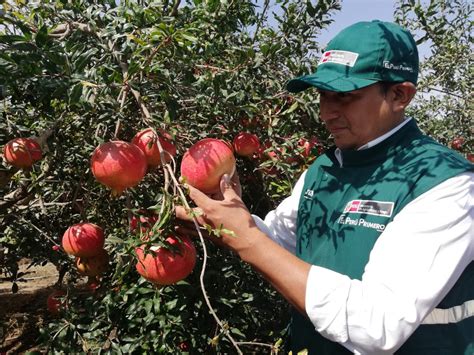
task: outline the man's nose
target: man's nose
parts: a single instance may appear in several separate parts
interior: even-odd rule
[[[326,98],[322,99],[321,97],[320,102],[320,117],[322,121],[326,122],[339,117],[339,105],[333,100]]]

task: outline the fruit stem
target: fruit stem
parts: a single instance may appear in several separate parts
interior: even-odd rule
[[[211,304],[204,285],[204,278],[207,262],[207,250],[202,233],[201,232],[200,227],[195,217],[193,217],[193,221],[201,242],[203,249],[204,256],[203,257],[203,264],[200,276],[200,284],[204,299],[211,313],[225,335],[230,341],[239,355],[243,354],[237,343],[226,329],[214,310]],[[190,207],[183,192],[169,163],[164,163],[164,157],[163,150],[159,141],[157,138],[157,141],[165,177],[165,192],[169,186],[169,176],[173,181],[174,185],[178,192],[185,206],[189,211]],[[131,87],[131,86],[127,80],[126,85],[132,93],[141,109],[142,113],[145,118],[145,122],[150,121],[151,117],[150,113],[142,100],[139,92]],[[169,174],[166,174],[168,170]]]
[[[118,118],[116,124],[114,134],[114,139],[118,140],[118,138],[121,128],[121,122],[120,118]]]
[[[195,216],[193,216],[193,220],[195,228],[198,233],[203,249],[203,263],[200,275],[200,284],[204,299],[209,309],[215,320],[225,335],[230,341],[233,345],[237,351],[239,355],[243,353],[237,343],[229,333],[224,326],[224,325],[215,312],[211,304],[205,288],[204,281],[204,277],[206,269],[207,263],[207,256],[208,258],[207,250],[203,236],[198,222]],[[169,164],[164,165],[169,171],[172,179],[178,191],[182,201],[185,206],[186,210],[192,210],[181,187],[169,165]]]

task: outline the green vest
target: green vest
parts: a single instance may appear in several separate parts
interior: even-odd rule
[[[344,167],[340,167],[332,149],[317,159],[307,172],[298,210],[296,255],[306,262],[333,270],[354,279],[361,279],[371,251],[376,241],[387,225],[407,204],[425,192],[446,180],[459,174],[473,169],[473,165],[457,153],[437,143],[420,132],[413,119],[389,138],[369,149],[357,151],[342,151]],[[459,323],[444,325],[420,325],[396,354],[465,354],[469,346],[474,348],[474,316]],[[294,311],[290,331],[290,348],[294,354],[305,348],[312,354],[350,354],[346,348],[321,336],[307,318]],[[437,308],[449,308],[474,299],[474,263],[470,263],[456,284]]]

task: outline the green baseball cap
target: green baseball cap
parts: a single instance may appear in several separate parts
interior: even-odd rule
[[[287,84],[287,90],[291,92],[299,92],[313,86],[323,90],[339,92],[346,92],[360,89],[378,82],[400,82],[409,81],[416,85],[419,68],[419,61],[417,48],[413,37],[410,32],[394,23],[375,20],[370,22],[358,22],[342,30],[329,42],[325,51],[320,59],[315,73],[290,80]]]

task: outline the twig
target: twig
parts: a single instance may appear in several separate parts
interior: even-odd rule
[[[145,62],[143,67],[146,68],[150,65],[151,61],[161,48],[169,44],[170,43],[172,38],[169,36],[168,36],[155,48]]]
[[[147,108],[144,104],[142,100],[141,95],[138,91],[134,89],[127,83],[129,90],[131,91],[135,98],[144,116],[145,120],[145,121],[147,124],[151,124],[151,115]]]
[[[116,124],[114,134],[114,139],[118,140],[119,135],[121,128],[121,122],[120,118],[118,118]]]
[[[432,87],[429,87],[425,88],[429,91],[431,90],[439,92],[452,96],[469,101],[469,99],[467,99],[457,94],[455,94],[451,92],[440,89],[439,89]]]
[[[228,332],[225,328],[224,325],[215,312],[211,304],[205,288],[204,281],[204,277],[206,269],[207,263],[207,256],[208,258],[207,250],[203,236],[197,219],[193,215],[193,220],[194,224],[199,236],[203,249],[203,263],[200,275],[200,284],[204,299],[209,309],[215,320],[220,327],[224,332],[225,336],[229,339],[239,354],[243,354],[238,345],[238,344]],[[174,183],[177,188],[179,194],[184,205],[187,210],[192,210],[188,202],[184,193],[180,187],[180,185],[170,167],[169,164],[165,164],[166,168],[170,171],[170,175]]]
[[[131,223],[133,216],[132,209],[132,205],[130,195],[127,191],[126,193],[126,202],[127,212],[127,216],[129,227],[131,227]]]
[[[269,0],[265,0],[264,6],[262,12],[255,29],[254,36],[252,40],[252,45],[256,41],[260,27],[265,18],[265,15],[269,5]]]
[[[34,280],[44,279],[49,278],[54,276],[58,276],[55,274],[48,274],[44,276],[31,277],[27,278],[21,278],[27,281]]]
[[[175,0],[175,1],[174,5],[170,14],[170,16],[176,17],[178,14],[178,10],[181,0]]]
[[[50,237],[42,230],[34,224],[31,222],[22,217],[21,219],[25,222],[30,225],[39,232],[43,235],[56,246],[60,246],[59,244]]]
[[[271,350],[271,354],[277,353],[276,352],[276,347],[272,344],[263,343],[257,342],[237,342],[238,345],[249,346],[254,346],[269,347]]]
[[[71,325],[69,324],[71,323],[67,322],[66,323],[62,328],[57,331],[51,340],[52,343],[59,334],[63,330],[67,327]]]

